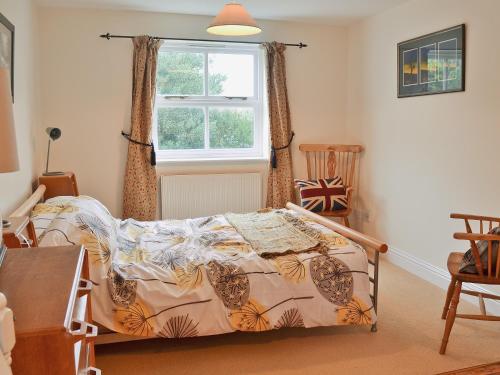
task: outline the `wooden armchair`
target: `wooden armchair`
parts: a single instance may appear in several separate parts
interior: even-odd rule
[[[342,210],[320,212],[319,214],[323,216],[342,218],[345,226],[349,227],[350,225],[348,217],[352,210],[352,198],[356,173],[357,162],[360,154],[363,150],[363,147],[359,145],[340,145],[318,144],[301,144],[298,149],[305,153],[307,165],[307,174],[309,180],[318,179],[326,179],[340,176],[347,190],[347,200],[348,204],[346,209]]]
[[[449,255],[447,265],[451,278],[442,315],[442,319],[446,319],[445,329],[440,350],[440,354],[445,354],[448,340],[452,327],[456,318],[493,321],[500,321],[500,316],[488,315],[486,309],[483,298],[496,300],[500,300],[500,296],[474,291],[462,290],[462,283],[466,283],[500,285],[500,254],[498,254],[500,246],[496,248],[496,261],[494,261],[494,252],[493,245],[494,241],[500,241],[500,235],[485,234],[485,224],[488,232],[492,230],[495,226],[500,226],[500,218],[473,215],[457,214],[450,214],[451,219],[463,219],[465,223],[466,233],[454,233],[454,239],[469,241],[474,259],[477,274],[472,274],[460,272],[461,263],[464,253],[454,252]],[[474,315],[468,314],[457,314],[457,307],[461,294],[473,295],[478,297],[481,314]],[[480,253],[476,241],[487,241],[487,260],[485,263],[481,258]],[[478,233],[474,233],[471,225],[477,224],[479,229]]]

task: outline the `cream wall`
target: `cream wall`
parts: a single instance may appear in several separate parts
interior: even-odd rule
[[[126,157],[126,143],[120,135],[122,129],[128,130],[130,125],[132,45],[130,39],[106,41],[97,36],[105,32],[134,35],[143,34],[191,38],[208,38],[204,29],[210,21],[209,17],[140,12],[51,8],[40,8],[40,22],[42,126],[56,126],[62,129],[63,137],[54,144],[52,166],[56,170],[75,170],[81,193],[94,196],[108,206],[114,215],[121,215],[122,184]],[[296,133],[295,146],[303,142],[339,142],[344,138],[345,123],[347,30],[343,28],[295,23],[262,21],[264,32],[256,40],[272,40],[308,43],[310,47],[304,49],[288,48],[287,53],[288,85],[293,127]],[[231,163],[217,164],[213,163],[160,164],[158,169],[160,174],[210,173],[240,171],[267,171],[267,163]],[[304,161],[296,151],[294,158],[294,168],[296,176],[303,176],[305,172]],[[40,141],[42,153],[45,142],[43,137]]]
[[[0,0],[0,12],[15,25],[15,69],[14,90],[15,94],[14,117],[20,166],[20,170],[12,173],[0,174],[0,213],[7,216],[31,191],[32,181],[36,173],[34,158],[34,130],[37,119],[36,112],[35,68],[36,64],[35,53],[35,35],[36,21],[35,10],[30,0]]]
[[[462,223],[454,223],[448,218],[451,212],[479,213],[500,216],[500,176],[498,165],[500,146],[500,76],[498,72],[500,57],[500,46],[497,39],[500,2],[496,0],[417,0],[389,10],[350,27],[348,40],[349,58],[347,124],[347,139],[366,145],[366,151],[362,160],[360,209],[369,212],[369,221],[358,221],[357,225],[367,232],[387,241],[393,247],[444,269],[448,252],[465,247],[452,239],[452,232],[464,229]],[[397,62],[396,43],[461,23],[467,23],[466,92],[401,99],[397,98]]]

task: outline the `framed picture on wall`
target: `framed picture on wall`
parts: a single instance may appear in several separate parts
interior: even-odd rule
[[[11,80],[11,87],[12,99],[14,102],[14,44],[15,28],[13,24],[4,16],[0,12],[0,67],[5,67],[10,70]]]
[[[460,25],[402,42],[397,44],[398,56],[398,98],[406,97],[464,91],[465,87],[465,24]]]

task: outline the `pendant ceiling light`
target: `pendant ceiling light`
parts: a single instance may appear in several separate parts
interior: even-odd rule
[[[211,24],[207,29],[208,33],[216,35],[233,36],[245,36],[257,34],[261,32],[261,30],[257,25],[255,21],[242,5],[237,3],[230,3],[225,5],[221,12],[215,17]]]

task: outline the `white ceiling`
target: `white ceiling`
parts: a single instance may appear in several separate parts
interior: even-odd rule
[[[256,19],[284,20],[328,24],[347,24],[364,17],[372,15],[403,3],[409,0],[240,0],[243,4]],[[189,14],[206,15],[215,15],[228,0],[36,0],[39,4],[49,6],[63,6],[110,9],[122,9]]]

